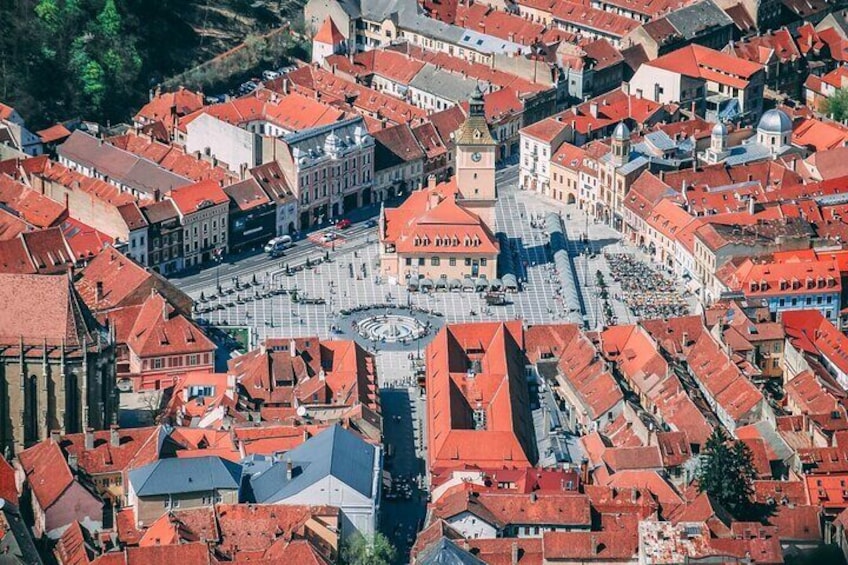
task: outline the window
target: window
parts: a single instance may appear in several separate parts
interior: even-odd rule
[[[405,259],[405,263],[407,266],[411,266],[412,264],[412,260],[411,258],[407,258]]]
[[[469,258],[465,258],[465,266],[471,266],[471,259]]]
[[[152,368],[155,369],[161,369],[163,366],[163,359],[161,358],[154,358],[152,361]]]
[[[480,265],[483,266],[487,266],[487,259],[485,258],[481,258],[480,261]]]
[[[425,258],[421,257],[422,258],[418,258],[418,265],[420,266],[424,266],[425,264]]]
[[[456,266],[456,258],[449,258],[449,266]]]
[[[439,266],[440,264],[440,258],[438,257],[432,257],[431,260],[431,266]]]

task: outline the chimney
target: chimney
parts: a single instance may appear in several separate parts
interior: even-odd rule
[[[99,302],[103,300],[103,282],[101,281],[96,281],[95,295],[95,299],[98,303]]]
[[[297,356],[297,350],[296,341],[292,338],[289,345],[290,355],[293,358]]]
[[[580,464],[580,480],[582,484],[590,484],[589,475],[589,462],[587,457],[583,457]]]
[[[532,492],[530,496],[530,500],[533,504],[534,503],[537,501],[537,494],[536,492]]]
[[[60,440],[62,435],[60,430],[58,430],[54,429],[50,431],[50,439],[54,442],[58,443]]]
[[[631,502],[635,504],[638,500],[639,496],[638,490],[636,488],[632,488],[631,491]]]
[[[154,188],[153,195],[154,202],[159,202],[161,198],[161,193],[159,188],[155,189]]]
[[[428,176],[428,189],[433,190],[436,186],[436,177],[433,173]]]
[[[68,466],[74,471],[78,471],[78,462],[77,455],[73,453],[69,453],[67,459]]]
[[[625,81],[621,83],[621,89],[624,94],[628,96],[629,96],[630,93],[629,88],[629,82]]]
[[[688,332],[683,332],[682,335],[682,344],[684,347],[688,346],[689,342],[688,336]]]
[[[593,118],[597,118],[598,116],[598,106],[597,102],[590,102],[589,107],[590,114]]]
[[[89,427],[85,429],[84,436],[84,449],[88,450],[92,450],[94,447],[94,441],[93,428]]]
[[[291,460],[290,459],[286,459],[285,466],[286,464],[286,479],[289,481],[293,480],[292,479],[293,473],[293,465]]]
[[[519,551],[518,543],[514,540],[511,545],[511,565],[518,565]]]
[[[430,210],[434,209],[439,203],[441,199],[439,193],[435,191],[431,191],[428,196],[428,205],[427,209]]]
[[[115,425],[110,425],[110,445],[113,447],[119,447],[120,443],[119,426]]]

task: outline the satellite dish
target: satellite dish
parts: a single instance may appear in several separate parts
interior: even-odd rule
[[[300,417],[305,417],[307,414],[307,410],[305,406],[301,405],[299,406],[298,406],[296,410],[296,414]]]

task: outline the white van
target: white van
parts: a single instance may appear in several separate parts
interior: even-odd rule
[[[264,251],[272,255],[279,255],[286,249],[293,245],[293,241],[291,237],[287,235],[272,238],[265,246]]]

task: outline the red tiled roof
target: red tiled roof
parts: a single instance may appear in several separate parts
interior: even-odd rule
[[[575,2],[566,1],[557,3],[554,7],[553,12],[554,19],[562,21],[579,28],[585,28],[601,32],[606,35],[621,38],[640,26],[639,22],[626,16]]]
[[[138,122],[148,123],[161,122],[169,132],[172,132],[177,119],[187,115],[203,107],[204,102],[202,94],[181,88],[174,92],[158,93],[146,104],[139,110],[134,119]]]
[[[0,498],[1,498],[17,506],[18,504],[18,495],[15,476],[15,471],[5,458],[0,455]]]
[[[52,143],[60,141],[71,135],[71,132],[63,124],[58,124],[36,132],[43,144]]]
[[[212,180],[206,180],[194,184],[177,188],[171,191],[169,198],[174,202],[178,209],[183,215],[187,215],[209,206],[213,206],[225,203],[229,201],[227,196],[218,183]]]
[[[809,349],[804,342],[811,344],[813,348],[812,352],[820,354],[844,373],[848,373],[848,337],[838,330],[817,310],[806,310],[804,311],[788,311],[783,313],[781,319],[789,339],[804,351]]]
[[[176,313],[174,308],[158,293],[154,293],[145,300],[138,313],[127,340],[127,345],[134,354],[142,359],[167,355],[178,355],[212,353],[216,348],[215,344],[192,322],[182,314]]]
[[[695,77],[737,88],[746,88],[750,79],[754,74],[763,69],[762,65],[728,54],[724,53],[696,44],[692,44],[667,54],[647,63],[649,66],[675,72],[684,76]]]
[[[93,449],[85,449],[85,433],[63,435],[58,444],[64,452],[75,455],[80,469],[91,475],[120,472],[144,465],[158,458],[158,439],[162,430],[158,427],[141,428],[106,430],[93,432]],[[113,444],[113,432],[118,445]]]
[[[441,330],[427,348],[427,431],[429,438],[429,465],[431,473],[472,464],[482,467],[502,467],[524,468],[532,466],[528,458],[532,424],[529,419],[529,402],[523,382],[522,342],[523,332],[520,322],[448,325]],[[474,429],[473,418],[477,405],[486,413],[485,429]],[[471,360],[479,361],[479,372],[469,375],[468,368]]]
[[[49,439],[36,444],[17,455],[26,476],[27,482],[41,509],[45,511],[53,505],[75,480],[71,471],[59,446],[56,442]]]
[[[63,342],[69,346],[79,346],[84,338],[95,344],[85,319],[82,314],[82,305],[66,274],[49,275],[9,274],[0,274],[0,343],[9,344],[18,344],[22,339],[40,344],[44,341],[57,345]]]
[[[324,21],[321,27],[314,37],[313,41],[335,46],[343,43],[345,39],[330,16],[327,16]]]
[[[58,225],[67,215],[67,211],[63,205],[52,200],[46,196],[5,175],[0,174],[0,203],[19,214],[23,219],[34,226],[43,228]]]
[[[738,263],[732,261],[719,270],[716,274],[729,289],[744,292],[747,297],[765,297],[801,294],[841,293],[841,281],[836,263],[830,260],[822,259],[805,260],[795,258],[785,262],[761,260],[755,263],[752,259],[745,259]]]
[[[517,494],[504,492],[494,492],[470,490],[463,485],[459,485],[444,495],[436,502],[431,505],[430,511],[434,517],[448,519],[464,512],[470,512],[502,529],[509,525],[528,524],[572,526],[591,526],[591,511],[588,497],[580,494],[548,493]]]
[[[10,118],[15,109],[7,105],[0,103],[0,120],[6,120]]]
[[[692,347],[687,356],[690,371],[696,379],[734,421],[739,422],[747,415],[754,413],[763,399],[762,393],[743,375],[735,364],[722,350],[711,334],[704,332]]]
[[[128,133],[121,136],[109,138],[108,142],[124,150],[149,160],[172,172],[196,182],[204,180],[212,180],[228,185],[238,179],[223,166],[218,166],[198,155],[188,155],[183,148],[173,145],[169,145],[138,134]]]
[[[499,245],[494,235],[479,216],[463,207],[458,200],[458,193],[455,177],[448,182],[413,192],[399,207],[385,210],[385,233],[381,240],[395,245],[398,253],[422,253],[437,252],[443,254],[456,254],[466,257],[469,253],[488,255],[499,253]]]
[[[768,33],[755,36],[746,37],[739,41],[732,43],[727,49],[732,51],[736,56],[763,65],[767,65],[774,60],[784,63],[793,62],[801,58],[801,54],[789,30],[782,28]]]
[[[460,3],[456,9],[455,24],[482,33],[523,45],[531,45],[537,42],[547,28],[543,25],[533,22],[518,15],[495,9],[480,3]]]

